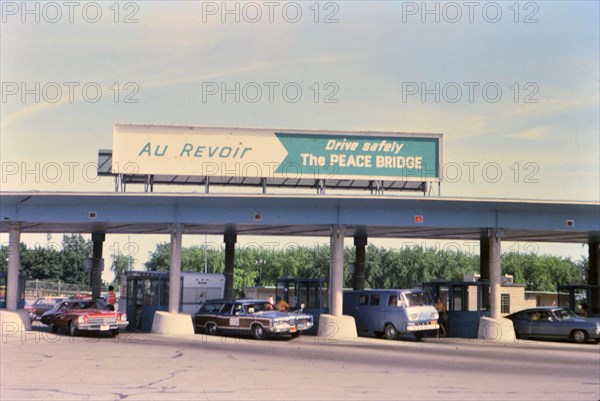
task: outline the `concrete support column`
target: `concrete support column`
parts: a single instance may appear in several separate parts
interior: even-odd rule
[[[480,239],[480,280],[484,280],[489,281],[490,279],[490,242],[488,237]]]
[[[104,268],[103,263],[103,243],[105,240],[105,233],[92,233],[93,250],[92,261],[92,267],[90,273],[90,285],[92,293],[92,299],[95,299],[101,297],[102,279],[102,272]]]
[[[492,319],[499,319],[501,316],[501,309],[500,305],[501,291],[501,232],[497,230],[490,230],[489,241],[489,261],[490,283],[490,310]]]
[[[20,240],[21,228],[19,223],[14,223],[9,225],[9,240],[8,261],[7,272],[6,295],[6,309],[9,311],[16,311],[17,309],[19,295],[18,286],[18,281],[20,265]]]
[[[225,246],[225,299],[234,299],[234,271],[235,249],[235,245],[237,241],[237,234],[225,234],[224,238]]]
[[[588,252],[589,265],[588,270],[588,283],[591,285],[600,285],[600,240],[593,240],[589,242],[588,247],[589,247]],[[593,289],[591,296],[591,303],[590,307],[589,312],[595,314],[600,313],[600,290]]]
[[[331,315],[335,317],[342,317],[343,288],[343,277],[344,255],[344,225],[336,225],[332,227],[330,239],[330,283],[329,281]]]
[[[181,260],[182,234],[183,228],[181,224],[176,224],[171,227],[170,250],[169,282],[169,297],[168,312],[175,314],[179,312],[181,285]]]
[[[353,290],[364,290],[365,284],[365,265],[366,255],[367,235],[363,236],[354,236],[354,242],[356,255],[355,256],[355,270],[353,286]]]
[[[479,322],[478,333],[478,338],[493,342],[514,342],[516,339],[513,324],[511,320],[501,317],[501,238],[504,232],[500,229],[490,229],[488,233],[489,247],[489,262],[490,284],[490,307],[491,317],[481,317]]]

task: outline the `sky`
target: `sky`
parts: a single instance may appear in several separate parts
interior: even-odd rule
[[[284,128],[292,129],[444,133],[441,196],[524,199],[600,201],[599,3],[595,1],[472,2],[316,1],[282,2],[141,1],[123,2],[9,2],[1,2],[0,68],[2,87],[0,134],[1,191],[114,191],[114,180],[95,176],[98,149],[112,149],[112,127],[117,123]],[[142,263],[155,243],[169,238],[112,236],[119,250],[135,242]],[[579,245],[534,245],[541,252],[580,258],[588,249]],[[26,242],[48,243],[48,236],[23,236]],[[201,244],[205,238],[188,238],[184,245]],[[206,240],[219,244],[223,239],[215,237]],[[399,243],[381,242],[388,247]]]

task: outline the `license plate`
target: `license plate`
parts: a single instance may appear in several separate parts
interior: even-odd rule
[[[101,331],[108,331],[110,326],[108,325],[101,325],[100,328]]]
[[[297,331],[297,328],[295,327],[291,327],[290,330],[291,334],[292,333]]]

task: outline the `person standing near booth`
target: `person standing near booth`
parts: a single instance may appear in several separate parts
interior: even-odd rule
[[[108,293],[106,294],[105,301],[109,309],[114,310],[116,310],[116,295],[114,291],[114,286],[110,285],[108,288]]]
[[[439,315],[438,320],[438,324],[440,328],[441,334],[441,336],[446,337],[447,335],[447,311],[446,307],[442,301],[439,297],[438,298],[435,304],[435,307],[438,312]]]

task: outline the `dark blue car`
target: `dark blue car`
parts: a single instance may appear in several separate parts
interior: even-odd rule
[[[516,336],[521,339],[535,338],[542,339],[558,339],[571,340],[577,343],[584,343],[590,340],[600,341],[600,319],[580,317],[568,308],[560,307],[539,307],[526,309],[507,316],[513,323]]]

